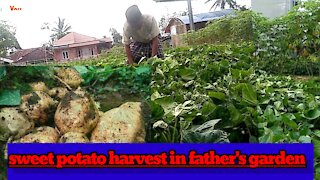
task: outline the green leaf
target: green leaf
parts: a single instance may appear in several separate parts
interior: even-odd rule
[[[266,110],[265,111],[263,116],[266,118],[267,122],[272,122],[276,121],[276,117],[274,113],[274,111],[271,106],[268,106]]]
[[[320,158],[320,141],[315,139],[313,139],[312,142],[314,145],[314,158]]]
[[[20,91],[18,90],[2,90],[0,93],[0,105],[11,106],[15,106],[20,105],[20,99],[21,99],[20,95]]]
[[[315,180],[319,180],[320,178],[320,163],[317,163],[315,166],[315,173],[316,171],[315,176]]]
[[[179,71],[179,75],[180,75],[182,79],[189,81],[195,79],[196,75],[195,71],[193,69],[187,68],[183,68],[185,69],[180,69]]]
[[[210,102],[206,102],[203,106],[201,112],[203,116],[208,116],[214,112],[216,108],[216,105]]]
[[[225,50],[225,54],[230,55],[234,52],[233,51],[227,50]]]
[[[174,103],[174,102],[171,96],[165,96],[154,100],[154,102],[162,106],[166,106]]]
[[[221,121],[221,119],[216,119],[218,120],[211,120],[206,122],[200,126],[196,128],[195,127],[195,131],[200,132],[204,132],[208,131],[213,130],[215,129],[215,125]]]
[[[320,180],[320,165],[318,164],[315,169],[316,171],[315,176],[315,180]]]
[[[242,91],[242,96],[245,101],[252,105],[257,105],[258,103],[257,99],[257,95],[256,91],[252,85],[250,84],[243,84]]]
[[[163,72],[160,68],[157,67],[155,73],[156,74],[158,74],[163,77],[165,76]]]
[[[275,136],[274,134],[273,141],[275,143],[284,142],[285,138],[286,137],[282,134],[276,134]]]
[[[138,75],[145,74],[149,74],[151,69],[150,68],[149,66],[138,66],[140,67],[136,68],[136,74]]]
[[[185,130],[190,129],[188,128],[192,125],[192,121],[187,121],[181,120],[180,123],[180,128],[181,130]]]
[[[268,123],[266,122],[262,123],[258,123],[257,126],[259,129],[265,129],[263,128],[267,127]]]
[[[241,74],[240,70],[236,69],[231,69],[231,74],[233,78],[238,79],[239,79]]]
[[[320,130],[316,130],[312,133],[319,138],[320,138]]]
[[[226,96],[224,93],[218,92],[214,92],[210,91],[208,94],[209,97],[217,99],[223,101],[225,100]]]
[[[304,143],[311,143],[311,137],[309,136],[302,136],[299,138],[299,142]]]
[[[153,101],[157,99],[162,98],[162,97],[158,91],[154,92],[151,96],[151,101]]]
[[[274,103],[275,109],[280,110],[281,107],[282,109],[282,102],[281,101],[277,101]]]
[[[215,126],[220,120],[221,119],[217,120],[212,120],[207,122],[200,126],[196,128],[191,129],[193,130],[182,131],[182,142],[187,143],[229,143],[228,134],[225,132],[221,130],[215,130]]]
[[[6,68],[4,67],[0,67],[0,79],[1,79],[6,76]]]
[[[85,66],[74,66],[74,68],[78,71],[82,78],[86,73],[90,72],[89,71],[88,68]]]
[[[201,133],[199,132],[187,131],[183,133],[182,134],[182,142],[185,143],[229,143],[229,141],[225,132],[220,130],[213,130],[215,131]]]
[[[236,109],[234,105],[233,106],[232,104],[228,106],[229,114],[230,112],[231,119],[235,126],[239,125],[242,121],[243,122],[242,116],[240,112]]]
[[[259,138],[259,142],[262,143],[273,143],[273,140],[274,134],[272,130],[267,128],[264,128],[264,135]]]
[[[282,121],[291,128],[295,130],[297,130],[298,126],[296,122],[292,120],[296,118],[294,116],[293,114],[289,115],[287,114],[285,115],[280,116],[282,117]]]
[[[195,102],[191,101],[186,101],[182,104],[177,104],[179,105],[175,107],[173,114],[176,118],[177,117],[186,113],[190,112],[197,107],[192,104]]]
[[[251,143],[258,143],[258,139],[254,136],[250,136],[249,141]]]
[[[164,114],[164,109],[159,105],[153,102],[151,102],[152,118],[155,119],[161,119]]]
[[[320,110],[318,109],[312,109],[314,110],[309,110],[308,112],[303,115],[304,118],[305,116],[305,118],[310,120],[314,120],[320,117]]]
[[[153,101],[157,104],[162,105],[160,106],[164,109],[165,115],[170,114],[168,113],[173,113],[177,105],[173,100],[171,96],[166,96],[159,98]]]

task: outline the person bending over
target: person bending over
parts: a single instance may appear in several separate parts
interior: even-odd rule
[[[157,56],[159,58],[163,58],[163,54],[162,47],[160,40],[160,31],[154,16],[142,14],[137,5],[133,5],[128,8],[125,15],[127,20],[124,26],[123,31],[123,41],[125,48],[126,53],[128,60],[128,64],[138,63],[142,58],[148,58]]]

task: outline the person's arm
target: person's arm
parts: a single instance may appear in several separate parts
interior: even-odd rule
[[[152,39],[152,57],[156,56],[158,53],[158,51],[159,39],[157,35],[156,37]]]
[[[151,26],[150,36],[153,37],[151,41],[152,51],[152,57],[156,56],[158,53],[159,44],[159,40],[158,35],[159,37],[160,32],[157,22],[154,17],[152,17]]]
[[[127,63],[129,64],[133,64],[133,57],[130,47],[130,36],[127,31],[126,28],[127,27],[125,24],[123,31],[124,32],[123,35],[123,43],[124,45],[127,58]]]
[[[128,64],[133,64],[133,58],[132,53],[130,47],[130,45],[129,44],[125,44],[125,47],[126,55],[128,59]]]

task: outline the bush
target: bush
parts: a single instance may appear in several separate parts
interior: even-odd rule
[[[197,45],[206,43],[213,44],[242,42],[245,41],[253,41],[256,35],[254,29],[256,26],[255,24],[260,22],[265,19],[251,11],[237,11],[235,14],[227,16],[224,18],[210,22],[207,27],[198,31],[187,34],[184,38],[186,42],[190,45]]]
[[[320,26],[319,22],[320,16],[320,1],[316,0],[309,0],[297,6],[285,16],[270,21],[266,21],[261,24],[259,28],[260,32],[258,37],[256,40],[257,47],[256,56],[260,63],[261,68],[274,73],[304,75],[320,75],[319,65],[320,67]]]

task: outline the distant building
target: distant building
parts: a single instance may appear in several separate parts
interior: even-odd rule
[[[289,11],[297,4],[297,0],[252,0],[251,2],[252,10],[256,12],[260,13],[264,16],[271,19],[279,17],[285,15]]]
[[[104,50],[110,49],[112,46],[112,39],[110,38],[105,37],[101,39],[99,39],[92,37],[80,34],[73,32],[71,32],[66,35],[53,43],[54,55],[54,59],[57,61],[62,61],[73,60],[84,59],[98,56],[98,54],[99,54]]]
[[[6,58],[1,58],[0,56],[0,67],[2,65],[6,65],[14,63],[12,62],[14,61]]]
[[[194,14],[193,21],[194,19],[195,30],[198,30],[205,27],[207,22],[212,20],[219,19],[233,13],[233,11],[232,9],[229,9],[225,10],[211,12],[196,14]],[[190,25],[189,16],[179,16],[181,17],[172,18],[169,22],[169,23],[165,29],[165,33],[169,33],[172,35],[181,34],[185,33],[190,30]]]
[[[177,46],[180,42],[180,37],[179,35],[186,33],[190,30],[190,25],[189,16],[179,16],[181,17],[172,18],[165,29],[165,33],[170,33],[170,34],[172,38],[172,42],[173,46]],[[195,31],[203,28],[206,27],[207,22],[210,21],[222,18],[235,12],[231,9],[227,9],[225,10],[210,12],[206,13],[194,14],[193,17],[195,27]]]
[[[7,59],[12,60],[11,62],[5,61],[8,63],[16,65],[22,65],[35,64],[44,63],[49,61],[53,61],[53,53],[50,51],[42,47],[38,47],[40,48],[33,48],[29,49],[17,50],[7,57]]]

